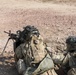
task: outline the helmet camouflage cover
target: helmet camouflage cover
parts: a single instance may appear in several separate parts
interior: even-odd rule
[[[72,51],[76,49],[76,36],[69,36],[66,40],[67,48]]]
[[[66,41],[67,44],[76,44],[76,37],[74,36],[69,36]]]
[[[28,38],[29,39],[32,35],[36,35],[39,36],[40,34],[38,29],[33,26],[29,25],[23,28],[24,29],[20,34],[20,38],[22,42],[23,40],[23,42]]]

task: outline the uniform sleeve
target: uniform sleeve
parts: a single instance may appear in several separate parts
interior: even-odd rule
[[[61,54],[52,54],[52,58],[55,64],[61,64],[64,58],[64,56],[61,52]]]
[[[22,59],[23,58],[22,49],[22,45],[21,45],[17,47],[15,51],[15,54],[18,59]]]
[[[62,63],[63,66],[65,66],[69,61],[68,53],[64,58],[63,62]]]

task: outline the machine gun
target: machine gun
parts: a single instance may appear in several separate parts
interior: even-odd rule
[[[1,54],[2,56],[4,52],[9,41],[11,38],[13,41],[13,46],[14,52],[15,50],[20,44],[24,43],[28,34],[30,35],[30,34],[34,35],[32,34],[39,35],[40,34],[38,30],[39,29],[37,29],[33,26],[29,26],[31,25],[25,27],[24,26],[23,31],[18,30],[17,32],[16,30],[16,34],[10,32],[12,31],[10,29],[9,32],[3,31],[8,34],[9,37],[3,50]]]
[[[9,32],[4,31],[4,33],[7,33],[9,37],[7,41],[1,54],[3,57],[3,54],[5,50],[10,39],[12,39],[13,41],[14,46],[15,48],[15,44],[14,39],[16,41],[17,41],[19,37],[18,33],[19,35],[19,31],[17,31],[17,34],[11,33],[11,30],[9,30]]]
[[[17,38],[17,34],[11,33],[11,30],[8,31],[10,32],[3,31],[8,34],[9,37],[10,35],[9,39],[14,39],[15,41],[18,37]]]

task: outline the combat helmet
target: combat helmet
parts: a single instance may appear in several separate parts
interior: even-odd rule
[[[35,35],[39,36],[40,34],[38,29],[33,26],[29,25],[25,26],[27,27],[23,27],[24,30],[21,32],[21,36],[22,40],[26,40],[28,37],[28,39],[32,37],[34,35]]]
[[[69,36],[66,40],[67,47],[69,51],[76,50],[76,36]]]

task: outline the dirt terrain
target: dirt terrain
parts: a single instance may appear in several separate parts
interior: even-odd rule
[[[24,27],[28,25],[33,25],[38,28],[41,34],[44,38],[44,41],[48,43],[47,44],[51,47],[53,51],[63,50],[67,48],[66,47],[65,41],[68,36],[72,35],[76,35],[76,6],[71,3],[72,4],[59,3],[47,2],[43,2],[37,1],[39,2],[32,1],[28,0],[30,1],[22,0],[0,0],[0,53],[1,53],[5,45],[8,38],[9,38],[8,35],[4,33],[4,31],[8,31],[10,30],[14,33],[18,30],[22,30],[23,28]],[[18,75],[17,70],[16,71],[13,55],[13,44],[12,40],[10,40],[7,46],[3,57],[0,56],[0,75]],[[75,2],[74,3],[75,5]]]

